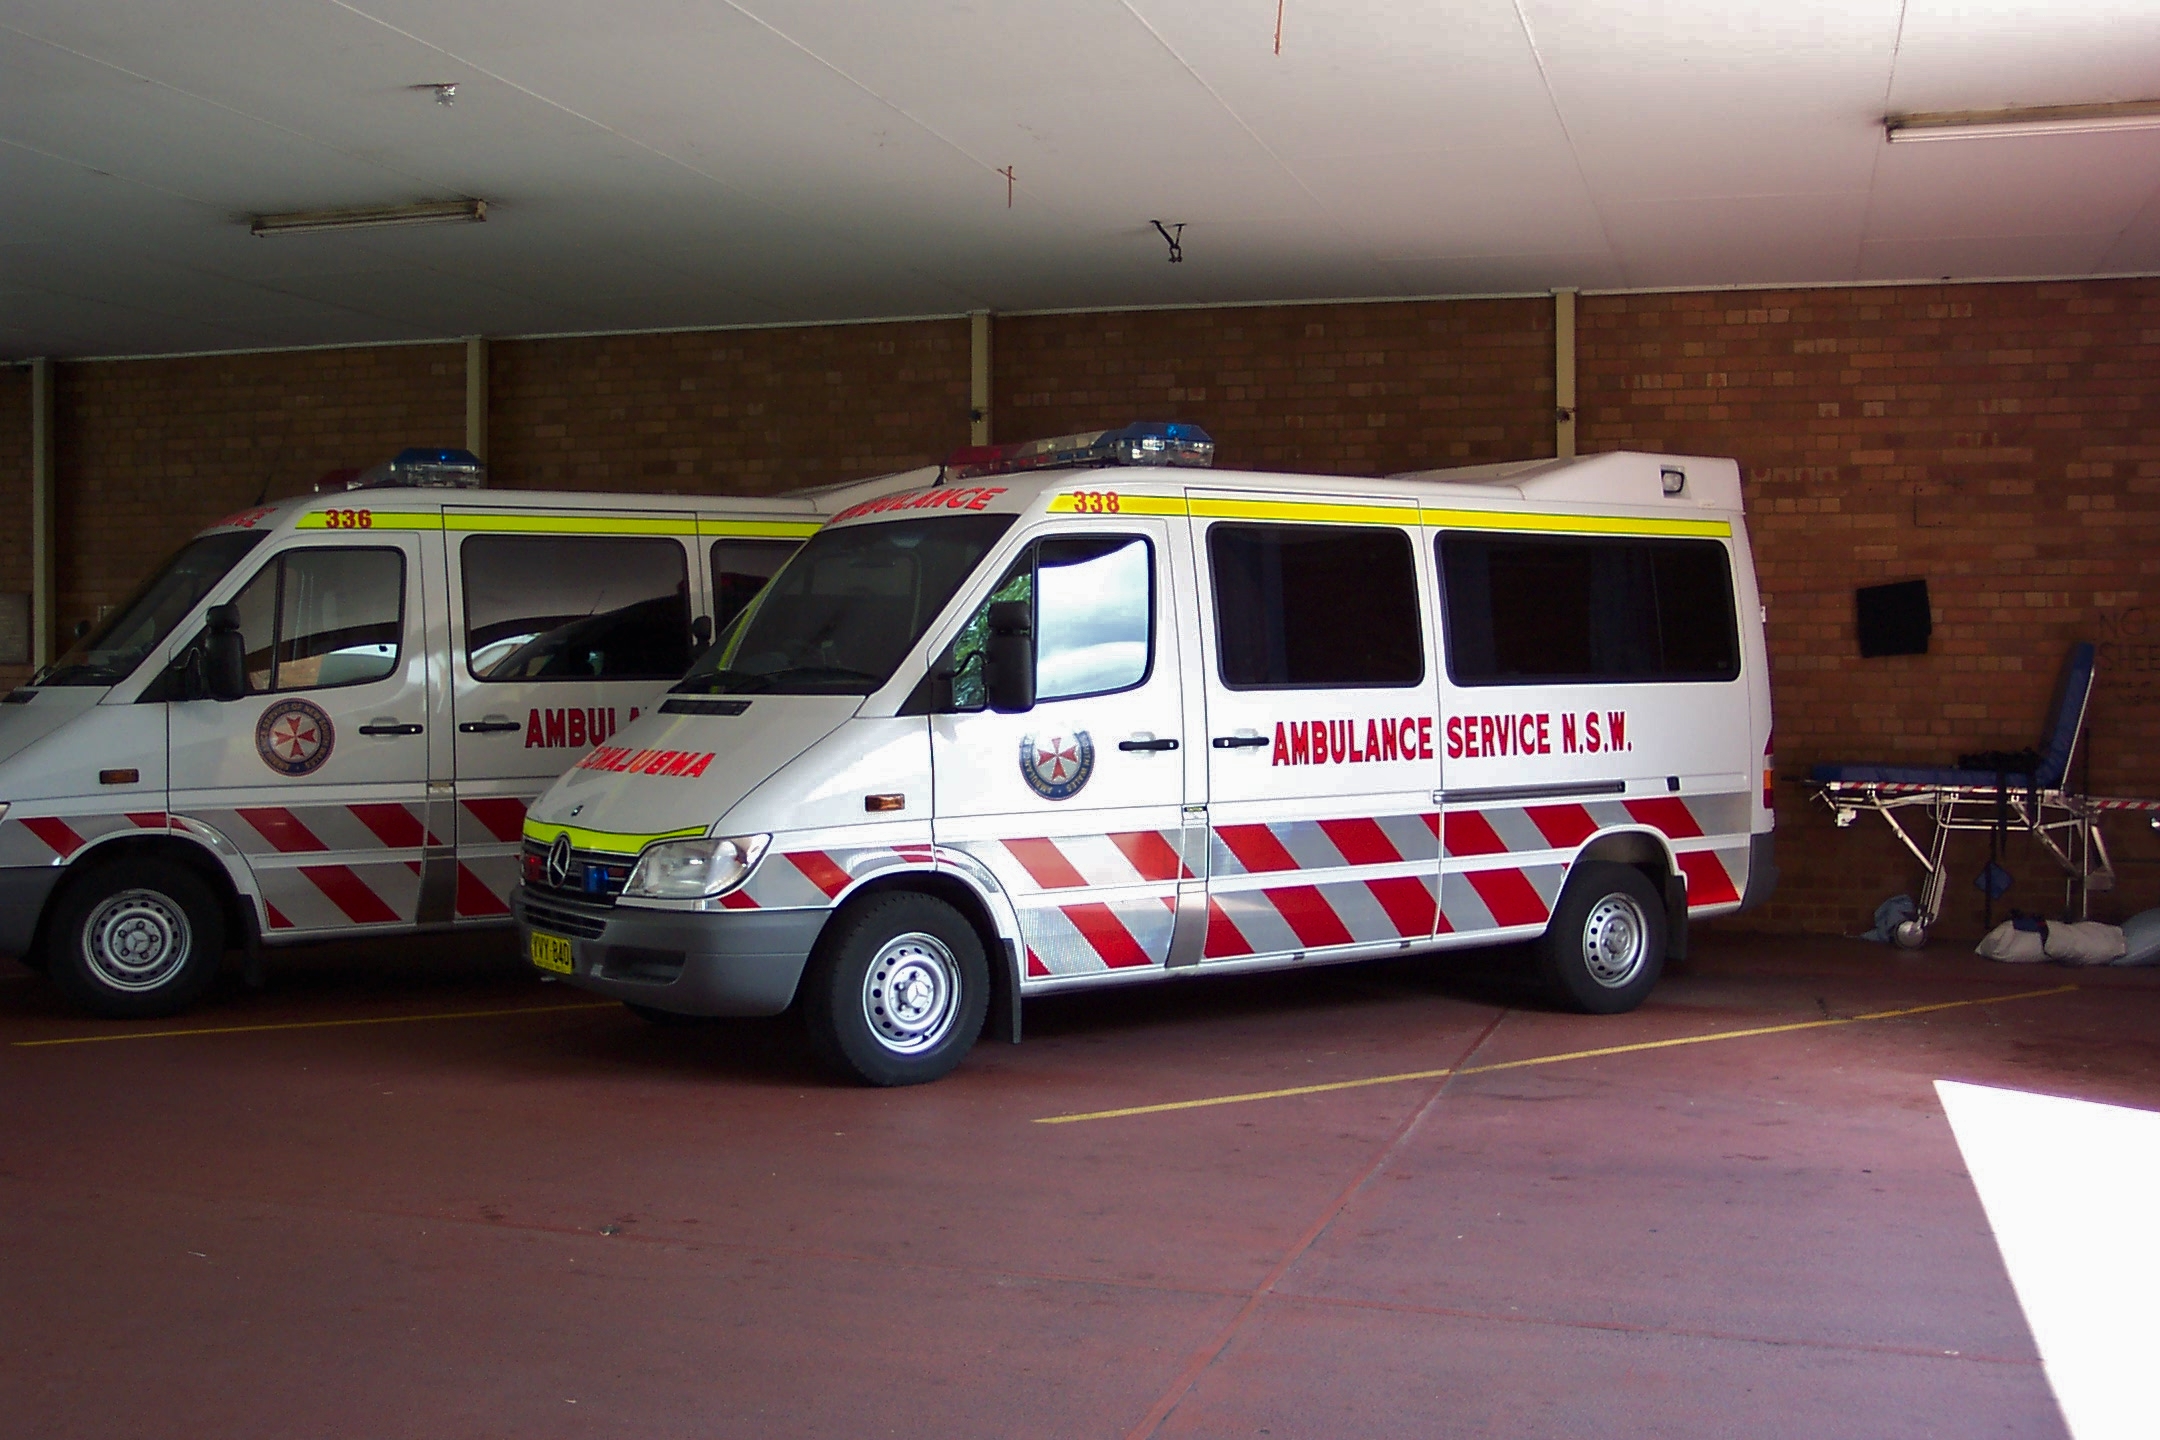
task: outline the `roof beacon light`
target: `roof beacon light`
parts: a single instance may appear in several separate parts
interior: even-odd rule
[[[1089,468],[1115,465],[1205,468],[1212,464],[1215,444],[1205,431],[1196,425],[1168,422],[1142,422],[1114,429],[1004,445],[964,447],[953,452],[945,465],[947,478],[962,479],[1048,469]]]
[[[397,488],[481,488],[485,483],[485,466],[473,453],[458,448],[410,447],[399,452],[392,460],[379,464],[342,481],[328,476],[317,490]]]

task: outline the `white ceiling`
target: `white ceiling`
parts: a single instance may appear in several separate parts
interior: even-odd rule
[[[1279,55],[1276,0],[605,0],[0,0],[0,357],[83,355],[1047,308],[1608,288],[2160,272],[2160,131],[1886,146],[1885,112],[2143,99],[2160,90],[2160,2],[2148,0],[1282,0]],[[254,239],[249,214],[473,196],[489,201],[486,224]],[[1150,219],[1184,223],[1185,262],[1173,267]],[[456,82],[450,108],[420,86]]]

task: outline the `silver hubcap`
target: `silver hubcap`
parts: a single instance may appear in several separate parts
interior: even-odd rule
[[[896,1054],[913,1055],[935,1048],[951,1030],[959,1011],[960,991],[959,966],[948,946],[932,935],[916,932],[894,937],[883,946],[868,968],[863,989],[863,1011],[871,1032],[883,1047]]]
[[[1648,927],[1642,910],[1632,897],[1617,893],[1602,897],[1590,910],[1583,931],[1583,958],[1590,977],[1604,988],[1621,988],[1637,977],[1647,961]]]
[[[184,911],[169,898],[149,889],[128,889],[106,899],[92,911],[84,927],[82,939],[84,957],[98,980],[116,989],[135,992],[152,990],[169,982],[186,961],[191,949],[191,931]]]

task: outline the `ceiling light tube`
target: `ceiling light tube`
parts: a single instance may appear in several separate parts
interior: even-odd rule
[[[422,202],[411,204],[264,214],[253,217],[251,234],[261,236],[375,228],[433,223],[478,222],[486,220],[487,206],[485,200],[466,200]]]
[[[2160,100],[2135,100],[2118,102],[1963,111],[1915,112],[1884,117],[1885,141],[1893,143],[2160,129]]]

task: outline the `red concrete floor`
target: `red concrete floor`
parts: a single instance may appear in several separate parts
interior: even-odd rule
[[[786,1021],[659,1028],[523,974],[497,943],[340,949],[280,963],[261,992],[231,987],[182,1021],[136,1028],[76,1018],[27,973],[0,977],[0,1434],[11,1436],[1805,1436],[2060,1436],[2047,1382],[1931,1083],[1947,1077],[2151,1107],[2160,1104],[2160,973],[1996,966],[1946,947],[1916,956],[1855,942],[1708,934],[1640,1013],[1608,1020],[1545,1013],[1511,988],[1501,959],[1414,961],[1034,1003],[1024,1046],[986,1043],[945,1083],[886,1093],[825,1084]],[[1040,1118],[1455,1067],[1476,1072],[1050,1126]],[[1550,1055],[1927,1005],[1926,1013],[1540,1064]]]

